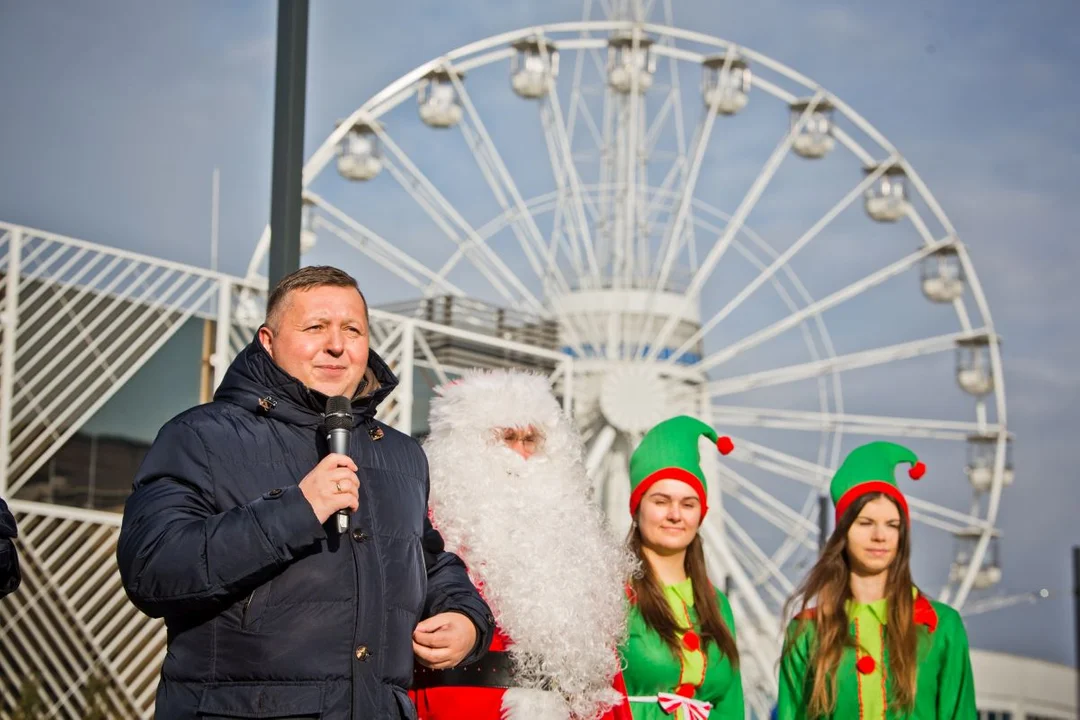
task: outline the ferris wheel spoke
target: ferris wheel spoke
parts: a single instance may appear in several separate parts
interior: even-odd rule
[[[712,409],[713,423],[719,427],[757,427],[814,432],[834,432],[838,430],[846,434],[886,437],[920,438],[959,441],[966,441],[970,435],[978,433],[996,433],[1001,430],[997,424],[981,425],[976,422],[967,422],[865,415],[734,406],[718,403]]]
[[[807,117],[805,111],[797,124],[788,130],[777,145],[742,200],[727,226],[724,233],[713,246],[694,275],[684,295],[681,311],[685,312],[699,295],[705,283],[711,275],[717,264],[743,226],[746,220],[776,173],[791,148],[795,135],[805,124]],[[657,337],[652,343],[646,358],[652,360],[667,341],[679,321],[680,313],[672,313],[662,327]]]
[[[820,234],[822,230],[864,193],[885,170],[883,166],[868,176],[839,201],[785,251],[780,254],[731,300],[707,321],[664,362],[673,363],[698,343],[717,325],[739,307],[765,283],[771,280],[777,272],[789,267],[790,260],[801,250]],[[774,326],[780,332],[798,323],[803,318],[832,306],[828,302],[838,304],[903,271],[926,255],[925,250],[922,254],[916,253],[886,269],[846,288],[823,301],[808,306],[807,310],[815,308],[810,314],[804,311],[792,315]],[[713,356],[702,367],[706,370],[735,356],[727,354],[736,348],[731,346]],[[942,245],[936,244],[933,249],[938,249]]]
[[[511,231],[517,240],[533,272],[540,281],[545,290],[549,289],[549,282],[555,279],[559,273],[552,257],[545,269],[540,258],[549,258],[549,253],[541,238],[535,236],[524,227],[528,224],[523,221],[521,211],[516,209],[509,225]],[[463,122],[461,130],[476,159],[480,170],[497,201],[505,212],[511,208],[488,159],[485,155],[481,139]]]
[[[320,196],[310,191],[304,191],[304,198],[318,207],[325,213],[344,225],[347,230],[329,222],[326,218],[319,217],[319,221],[329,230],[341,239],[387,269],[421,290],[425,290],[425,285],[417,279],[416,274],[428,280],[428,288],[435,286],[441,291],[457,296],[463,296],[464,292],[454,284],[435,273],[428,267],[359,222]]]
[[[811,521],[753,483],[731,468],[721,464],[717,470],[726,480],[726,484],[731,488],[726,496],[735,500],[753,510],[760,516],[784,531],[797,527],[802,527],[816,532],[816,525]]]
[[[585,460],[585,465],[588,475],[595,477],[597,472],[612,446],[616,438],[617,434],[614,428],[609,425],[605,424],[596,434],[588,450]]]
[[[603,141],[587,103],[583,100],[582,87],[582,82],[586,65],[586,55],[595,50],[579,49],[575,52],[574,67],[572,78],[569,108],[567,116],[567,133],[571,150],[573,146],[574,134],[577,128],[577,119],[579,111],[587,123],[591,119],[593,136],[598,149],[602,146]],[[587,39],[589,34],[584,30],[579,33],[580,39]],[[586,13],[588,13],[588,2],[586,2]]]
[[[560,167],[553,167],[557,183],[568,182],[573,203],[571,216],[575,222],[574,236],[583,244],[590,273],[599,281],[600,271],[585,210],[582,183],[572,156],[570,135],[565,123],[554,77],[548,77],[547,103],[541,107],[548,112],[541,112],[545,133],[553,136],[553,144],[557,151]]]
[[[870,367],[887,363],[955,349],[958,341],[984,337],[986,331],[973,331],[946,334],[880,348],[827,358],[822,360],[708,382],[709,392],[714,398],[738,393],[753,389],[774,386],[822,376],[831,373]]]
[[[764,637],[770,639],[779,637],[780,629],[776,615],[767,606],[758,593],[744,566],[735,558],[725,536],[721,533],[717,523],[707,520],[700,525],[700,533],[708,550],[707,561],[711,568],[718,567],[722,570],[717,576],[729,576],[734,582],[736,592],[745,602],[748,610],[747,617],[751,619],[750,625],[759,630]]]
[[[437,277],[446,278],[461,259],[468,258],[470,262],[481,274],[498,294],[513,307],[518,308],[522,307],[522,301],[503,280],[497,270],[491,266],[481,250],[478,254],[476,243],[465,237],[454,228],[452,224],[438,208],[438,201],[420,192],[410,177],[393,163],[387,160],[386,169],[413,198],[417,204],[436,224],[451,241],[458,247],[446,263],[436,273]],[[533,308],[531,304],[525,303],[525,307]]]
[[[581,83],[585,66],[584,59],[586,55],[590,55],[595,63],[600,67],[599,56],[595,49],[577,51],[569,112],[567,120],[567,128],[571,149],[573,149],[573,141],[577,127],[576,123],[579,113],[596,146],[597,160],[604,145],[603,134],[589,105],[584,99]],[[581,37],[587,37],[587,32],[582,32]]]
[[[706,109],[704,119],[696,138],[688,169],[679,192],[678,208],[667,228],[663,242],[665,250],[653,289],[654,294],[662,291],[666,285],[676,258],[680,250],[684,227],[688,218],[695,193],[704,157],[715,122],[719,114],[719,105],[724,96],[717,92]],[[796,128],[801,128],[819,99],[815,98],[803,114]],[[783,158],[791,144],[790,140],[794,135],[790,130],[781,145],[784,149],[780,157]],[[728,54],[722,71],[728,71],[734,56]],[[655,316],[649,318],[651,335],[651,325]],[[662,332],[660,337],[666,340],[666,334]],[[655,354],[657,344],[651,346]],[[753,204],[746,211],[747,216]]]
[[[499,205],[506,211],[512,206],[518,211],[518,217],[511,227],[538,278],[545,287],[552,281],[565,291],[569,285],[554,256],[548,253],[543,238],[535,221],[474,105],[466,88],[457,74],[450,72],[449,76],[470,122],[460,124],[480,168]],[[537,251],[545,256],[546,266],[542,266]]]
[[[386,167],[398,182],[461,251],[460,257],[466,257],[507,301],[517,308],[522,303],[535,312],[544,313],[544,306],[537,298],[486,243],[399,146],[395,143],[381,126],[376,125],[374,129],[388,155],[384,160]],[[438,272],[443,277],[454,267],[448,263]]]
[[[647,155],[652,156],[660,139],[668,115],[673,113],[674,107],[677,100],[673,91],[668,91],[667,95],[663,103],[645,132],[645,136],[644,143]]]
[[[687,141],[684,122],[681,88],[681,81],[679,77],[678,62],[674,57],[668,57],[671,82],[671,89],[670,94],[673,99],[674,117],[674,124],[677,154],[680,161],[685,162],[687,150]],[[674,47],[674,40],[669,38],[665,37],[661,44]],[[670,11],[670,2],[667,7]]]
[[[776,563],[758,545],[747,532],[725,508],[723,515],[725,528],[730,528],[730,537],[749,552],[755,562],[747,567],[759,567],[764,575],[769,576],[774,580],[777,586],[778,595],[774,596],[781,604],[795,591],[795,586],[787,577]],[[765,581],[762,579],[755,579],[756,584]]]
[[[702,371],[707,371],[739,355],[760,345],[812,317],[820,317],[822,313],[854,298],[915,266],[919,261],[951,243],[947,240],[921,249],[894,263],[844,288],[793,313],[787,317],[705,358],[697,365]]]
[[[756,718],[768,718],[775,703],[777,688],[775,667],[780,650],[779,642],[780,631],[775,622],[766,626],[756,621],[752,610],[740,595],[737,590],[728,596],[738,633],[736,638],[741,667],[747,668],[742,673],[745,703],[752,709]]]
[[[734,535],[729,533],[729,543],[732,553],[740,564],[750,572],[754,573],[750,577],[755,588],[764,593],[774,606],[782,606],[786,597],[762,568],[762,559],[747,547],[738,539]],[[729,528],[725,518],[725,529]],[[761,554],[767,559],[768,555]]]
[[[598,148],[603,147],[603,140],[600,126],[595,117],[591,108],[589,108],[587,103],[580,103],[578,107],[581,116],[588,130],[590,135],[596,143]],[[567,128],[571,132],[570,137],[573,139],[572,128]],[[599,149],[596,154],[599,156]]]
[[[661,243],[660,263],[653,289],[653,294],[662,292],[666,285],[676,258],[682,246],[683,233],[690,211],[705,154],[718,113],[716,109],[721,98],[721,94],[716,94],[713,105],[707,108],[702,122],[696,135],[687,170],[683,175],[682,184],[678,193],[678,205],[675,214],[670,218]],[[651,334],[654,316],[650,316],[647,334]]]
[[[431,286],[407,271],[391,258],[387,257],[379,250],[370,246],[363,238],[358,237],[324,217],[319,217],[314,222],[314,228],[323,229],[329,232],[347,245],[355,249],[379,266],[406,282],[414,288],[426,293]]]

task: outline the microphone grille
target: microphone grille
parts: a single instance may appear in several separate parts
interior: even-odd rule
[[[346,396],[334,396],[327,399],[324,417],[325,428],[328,430],[342,429],[351,430],[355,424],[350,401]]]

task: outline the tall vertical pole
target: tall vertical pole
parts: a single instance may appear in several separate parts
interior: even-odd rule
[[[19,308],[19,293],[21,278],[21,251],[23,232],[20,227],[9,231],[8,252],[7,256],[5,306],[0,322],[3,330],[0,351],[0,496],[4,495],[10,482],[11,452],[10,440],[13,434],[12,423],[12,401],[14,393],[14,384],[16,345]]]
[[[1074,592],[1074,629],[1076,648],[1075,647],[1076,654],[1075,663],[1080,670],[1080,546],[1073,546],[1073,570]],[[1080,718],[1080,676],[1077,680],[1077,717]]]
[[[271,237],[269,257],[269,284],[271,288],[283,277],[299,268],[300,254],[301,207],[307,47],[309,0],[278,0],[278,19],[271,215]]]
[[[818,503],[819,541],[819,555],[823,552],[829,538],[829,519],[830,501],[829,497],[823,494],[819,496]]]

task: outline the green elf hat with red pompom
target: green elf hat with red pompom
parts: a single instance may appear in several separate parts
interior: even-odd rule
[[[907,503],[895,480],[895,467],[901,463],[911,464],[908,474],[911,479],[918,480],[925,474],[926,467],[911,450],[895,443],[880,441],[860,446],[851,451],[833,477],[830,488],[831,497],[835,505],[837,522],[857,498],[869,493],[882,493],[896,499],[905,517],[909,521],[909,513]]]
[[[715,444],[720,453],[726,455],[735,449],[731,439],[725,436],[719,436],[713,428],[698,419],[687,416],[677,416],[661,422],[646,433],[630,460],[630,479],[631,485],[630,514],[635,515],[644,496],[650,487],[658,481],[672,479],[687,483],[695,490],[700,500],[703,519],[707,511],[706,481],[700,464],[699,439],[702,435]]]

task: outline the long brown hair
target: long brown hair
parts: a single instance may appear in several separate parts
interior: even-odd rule
[[[865,505],[880,497],[889,497],[881,493],[870,493],[857,499],[839,520],[820,557],[785,608],[785,617],[797,606],[798,625],[786,640],[784,652],[789,652],[795,640],[813,623],[815,634],[811,650],[812,670],[802,682],[808,682],[812,672],[812,687],[807,705],[807,718],[814,719],[830,714],[835,710],[838,667],[845,649],[855,645],[850,632],[850,621],[845,610],[845,602],[853,598],[850,588],[850,565],[847,554],[847,533]],[[909,523],[895,500],[888,498],[900,511],[902,519],[896,556],[888,571],[885,593],[887,601],[887,622],[885,626],[885,647],[888,657],[890,706],[909,712],[914,704],[916,686],[917,634],[913,621],[913,585],[910,569],[910,548]],[[817,607],[812,613],[807,613],[812,603]]]
[[[701,639],[703,653],[709,641],[717,645],[721,653],[729,659],[733,667],[737,668],[739,661],[735,640],[720,611],[713,586],[708,576],[701,537],[696,534],[685,553],[684,569],[692,584],[694,605],[698,620],[698,634]],[[630,531],[627,543],[631,550],[641,562],[642,572],[631,579],[630,584],[632,599],[646,624],[656,632],[677,657],[682,650],[677,634],[682,629],[673,614],[656,574],[642,552],[642,541],[639,527],[636,520]]]

